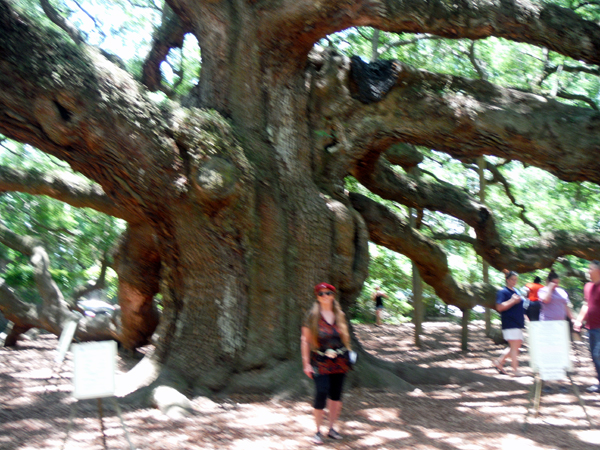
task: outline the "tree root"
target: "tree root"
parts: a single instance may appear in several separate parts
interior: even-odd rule
[[[304,398],[312,396],[314,389],[313,382],[302,373],[300,360],[281,361],[266,369],[249,371],[230,375],[223,383],[223,388],[216,391],[204,385],[191,386],[189,380],[159,364],[152,355],[147,355],[129,372],[118,377],[117,382],[117,396],[152,405],[172,419],[177,419],[188,416],[194,412],[190,398],[241,393],[271,394],[275,398]],[[390,362],[379,359],[359,347],[359,362],[348,374],[346,384],[347,388],[360,387],[400,392],[413,391],[416,385],[432,385],[463,384],[477,382],[489,382],[491,378],[465,370],[445,368],[425,368],[411,364]]]

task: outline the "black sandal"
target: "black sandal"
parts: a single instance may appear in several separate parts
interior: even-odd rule
[[[499,374],[503,374],[506,375],[507,373],[504,369],[504,368],[498,365],[497,366],[497,361],[493,360],[492,359],[492,363],[494,367],[498,372]]]

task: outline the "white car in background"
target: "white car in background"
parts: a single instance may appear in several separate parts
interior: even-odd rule
[[[100,300],[88,299],[90,300],[82,300],[78,302],[78,306],[83,310],[85,316],[92,317],[96,316],[101,315],[113,316],[117,307],[104,301]]]

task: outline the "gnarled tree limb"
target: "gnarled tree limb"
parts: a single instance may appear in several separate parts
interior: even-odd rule
[[[475,251],[492,266],[499,270],[507,269],[524,272],[550,267],[555,259],[564,255],[574,255],[588,259],[600,258],[600,239],[593,233],[573,233],[562,231],[542,234],[539,239],[529,242],[527,246],[513,246],[505,243],[498,233],[492,211],[461,189],[447,183],[433,183],[422,178],[418,180],[395,171],[379,161],[372,172],[364,172],[359,169],[354,174],[359,181],[372,192],[386,199],[394,201],[409,207],[433,210],[450,215],[464,222],[473,228],[477,238],[461,235],[450,235],[434,234],[434,238],[459,240],[473,245]]]
[[[113,200],[109,198],[97,184],[72,177],[68,179],[61,173],[42,172],[35,169],[25,170],[20,170],[0,165],[0,191],[11,191],[22,192],[35,195],[44,195],[64,202],[75,207],[87,207],[106,214],[126,220],[132,221],[137,217],[130,214],[122,208],[118,207]]]
[[[158,188],[165,196],[176,195],[176,169],[181,167],[180,154],[167,129],[166,121],[160,109],[143,95],[143,91],[130,75],[111,63],[96,50],[87,46],[74,46],[52,31],[33,24],[10,4],[3,0],[0,3],[0,132],[13,139],[30,144],[69,163],[72,168],[100,184],[107,195],[131,213],[137,214],[150,207],[151,198],[144,198],[148,187],[163,179],[164,185]],[[164,176],[151,176],[158,172]]]
[[[572,58],[594,64],[600,63],[600,26],[581,17],[571,10],[550,3],[526,2],[519,3],[508,0],[493,2],[478,0],[457,4],[436,0],[425,2],[405,2],[397,0],[381,1],[362,0],[350,2],[343,0],[333,0],[315,3],[311,0],[285,0],[274,14],[264,13],[262,28],[272,30],[277,34],[272,44],[282,41],[297,41],[306,42],[305,53],[309,51],[313,43],[330,33],[356,26],[372,26],[383,31],[433,34],[449,38],[481,39],[493,36],[545,47]],[[193,2],[193,0],[171,0],[179,5]],[[259,2],[259,8],[264,8],[263,3]]]
[[[430,73],[396,62],[399,73],[396,86],[379,102],[366,105],[350,97],[352,86],[350,64],[346,58],[336,54],[323,70],[315,73],[313,111],[314,117],[326,117],[316,129],[329,129],[333,117],[344,126],[336,132],[342,147],[330,158],[328,172],[342,175],[354,165],[367,172],[372,169],[380,154],[396,142],[406,142],[443,151],[459,159],[488,154],[521,161],[544,169],[567,181],[588,181],[600,183],[600,161],[595,155],[600,149],[600,113],[591,110],[567,105],[535,95],[500,87],[484,81]],[[334,90],[337,94],[333,102],[327,103],[327,93]]]
[[[67,322],[73,320],[78,321],[82,318],[71,311],[60,290],[52,278],[49,269],[50,265],[48,255],[41,243],[29,237],[18,236],[0,223],[0,243],[5,245],[29,257],[34,270],[34,277],[42,302],[38,307],[26,303],[19,299],[14,292],[1,281],[0,292],[0,309],[7,319],[11,320],[15,325],[5,341],[5,345],[15,345],[19,335],[33,327],[44,329],[59,336]],[[81,326],[76,335],[81,338],[110,339],[117,337],[116,328],[107,323],[106,317],[95,321],[89,318],[82,321]]]
[[[465,285],[459,283],[454,280],[450,271],[445,253],[437,244],[411,227],[398,216],[382,205],[360,194],[350,193],[349,197],[353,206],[362,216],[367,224],[371,240],[376,243],[408,257],[415,263],[423,280],[434,288],[435,292],[443,301],[463,309],[471,308],[477,304],[494,308],[496,288],[490,285],[477,284]]]
[[[169,52],[173,48],[180,48],[182,47],[186,29],[183,23],[170,7],[165,3],[162,13],[162,21],[159,27],[155,31],[153,37],[152,47],[144,62],[142,70],[142,82],[152,91],[161,90],[169,94],[162,82],[162,76],[160,68],[161,63],[165,60]]]

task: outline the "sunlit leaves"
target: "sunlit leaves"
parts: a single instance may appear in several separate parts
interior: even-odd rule
[[[4,192],[0,197],[0,220],[15,233],[25,236],[35,237],[43,243],[51,259],[51,274],[65,295],[69,296],[74,289],[90,280],[95,280],[99,273],[102,259],[107,257],[116,240],[125,228],[123,221],[86,208],[79,209],[45,196],[37,196],[15,192]],[[41,171],[50,171],[61,174],[62,178],[81,178],[81,175],[73,173],[65,163],[22,144],[5,143],[0,149],[0,165],[23,169],[35,168]],[[15,288],[24,299],[33,300],[37,297],[30,266],[27,257],[1,245],[0,259],[5,263],[2,277],[6,278],[8,285]],[[115,294],[115,287],[110,285],[111,296]]]

